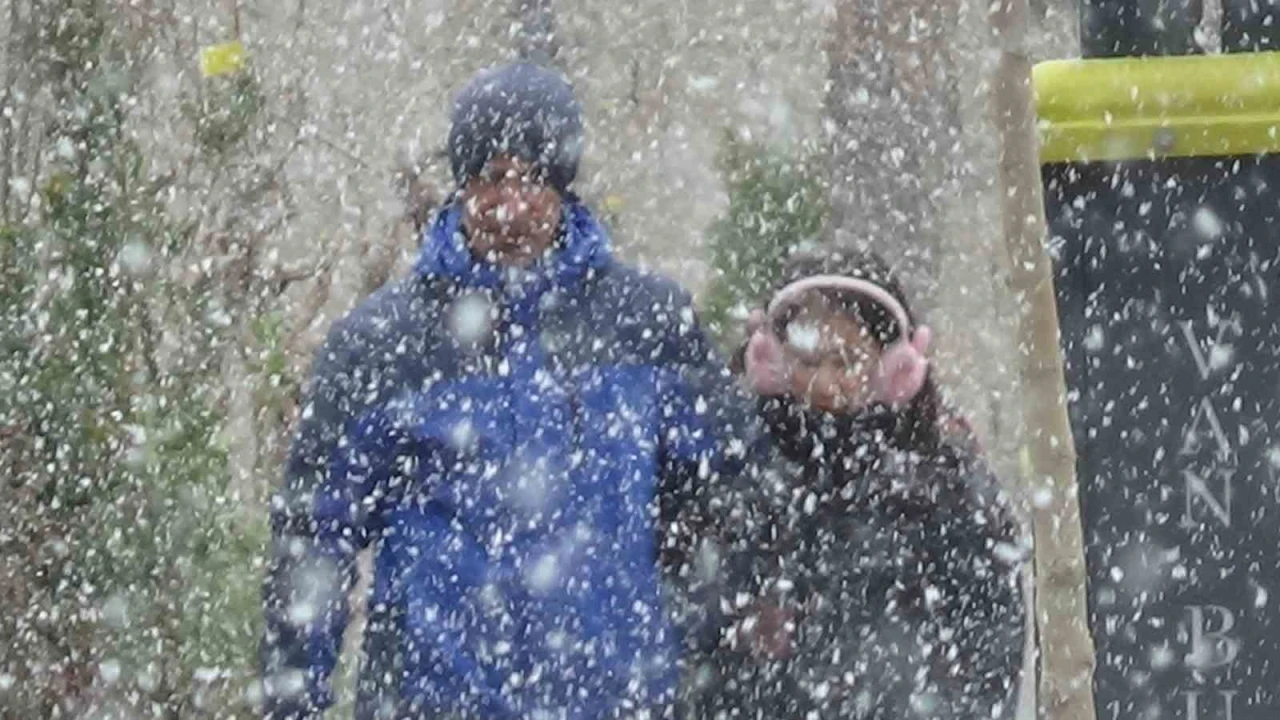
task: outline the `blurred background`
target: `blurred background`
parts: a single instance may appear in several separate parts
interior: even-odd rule
[[[276,481],[306,366],[331,322],[369,292],[405,270],[417,247],[417,226],[452,189],[442,152],[451,93],[481,67],[522,56],[556,65],[572,78],[587,109],[589,142],[578,189],[606,218],[622,255],[677,277],[696,292],[714,334],[730,344],[785,248],[840,238],[864,239],[894,259],[941,341],[937,366],[947,391],[972,418],[1006,477],[1016,478],[1020,435],[1013,311],[1001,242],[991,84],[999,49],[983,2],[915,0],[741,0],[737,2],[529,0],[0,0],[0,469],[0,716],[17,718],[246,717],[252,716],[267,498]],[[1076,3],[1066,0],[1034,1],[1026,51],[1035,60],[1078,55]]]

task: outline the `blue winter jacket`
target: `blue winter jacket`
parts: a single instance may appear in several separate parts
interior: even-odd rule
[[[441,211],[430,228],[413,276],[381,289],[336,324],[315,360],[283,487],[271,506],[274,554],[266,586],[267,634],[264,644],[264,690],[270,717],[309,717],[331,704],[330,679],[349,617],[348,602],[358,552],[372,545],[374,564],[356,715],[369,718],[585,719],[665,715],[673,705],[680,653],[704,607],[695,601],[708,585],[689,561],[696,523],[713,521],[715,488],[727,486],[755,436],[751,413],[697,325],[688,297],[672,283],[612,261],[605,232],[582,205],[566,204],[560,247],[548,261],[531,270],[509,273],[474,259],[466,246],[456,205]]]

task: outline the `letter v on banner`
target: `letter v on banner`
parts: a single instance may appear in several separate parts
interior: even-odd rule
[[[1192,320],[1187,320],[1178,323],[1184,338],[1192,354],[1201,381],[1207,380],[1215,369],[1214,365],[1219,361],[1215,356],[1221,348],[1227,347],[1222,343],[1229,329],[1239,333],[1239,329],[1234,321],[1219,321],[1217,335],[1207,357],[1201,344],[1196,336]]]

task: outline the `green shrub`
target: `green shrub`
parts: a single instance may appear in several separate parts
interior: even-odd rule
[[[778,283],[783,265],[790,252],[816,242],[827,215],[826,190],[818,175],[813,151],[803,148],[793,157],[768,148],[762,144],[726,136],[722,145],[719,165],[728,190],[729,202],[726,213],[709,229],[708,242],[714,275],[705,299],[703,312],[710,332],[727,349],[741,342],[741,330],[750,309],[759,306]]]
[[[259,503],[237,495],[220,435],[226,412],[219,350],[235,340],[235,328],[211,313],[210,280],[186,288],[153,268],[179,257],[193,237],[192,227],[165,214],[162,183],[147,175],[147,160],[126,129],[136,70],[115,26],[113,4],[97,0],[59,0],[40,4],[26,25],[41,53],[33,62],[53,93],[54,111],[47,119],[49,155],[57,159],[41,183],[41,212],[28,226],[0,228],[0,471],[7,477],[0,521],[0,557],[17,559],[0,565],[6,611],[0,623],[1,706],[16,716],[63,717],[94,708],[129,708],[146,717],[249,717],[244,692],[254,673],[260,618],[259,584],[267,534]],[[252,124],[259,101],[251,84],[241,88],[232,112],[199,121],[208,162],[223,162]]]

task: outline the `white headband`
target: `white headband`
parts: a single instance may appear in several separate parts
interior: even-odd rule
[[[838,275],[815,275],[798,280],[785,286],[774,295],[768,306],[768,312],[771,316],[781,305],[793,301],[799,296],[811,290],[834,289],[851,291],[874,300],[893,315],[901,330],[902,337],[911,338],[912,329],[905,308],[894,296],[882,287],[868,280]]]

